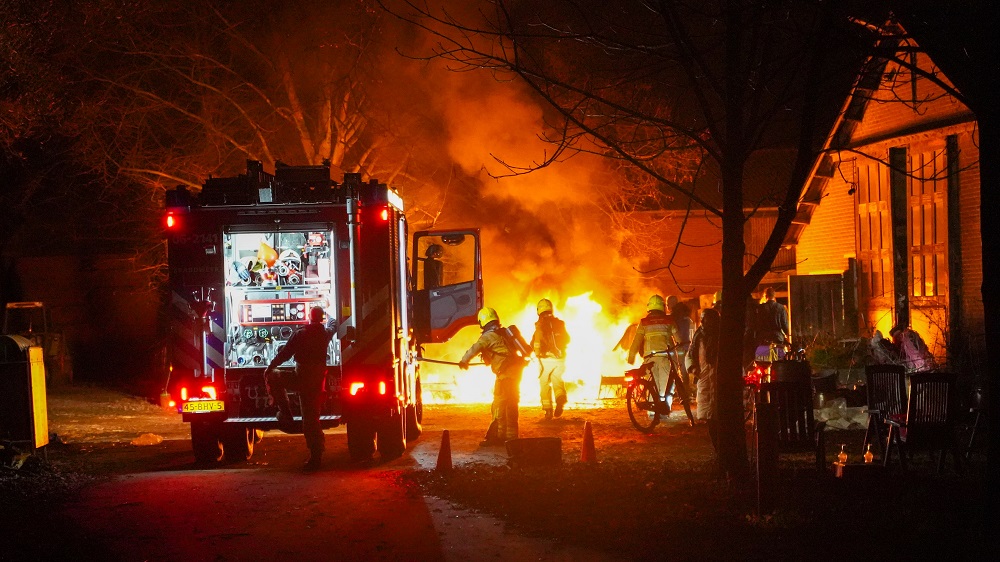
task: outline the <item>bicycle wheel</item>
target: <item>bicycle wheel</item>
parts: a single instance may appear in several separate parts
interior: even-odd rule
[[[671,372],[672,381],[671,390],[674,394],[675,398],[679,395],[682,404],[690,424],[693,427],[695,423],[694,417],[691,409],[690,398],[690,394],[685,383],[680,378],[679,374],[675,372]]]
[[[652,384],[648,380],[638,379],[629,386],[626,397],[626,404],[630,421],[636,429],[643,432],[650,432],[660,421],[659,414],[655,413],[659,400]]]

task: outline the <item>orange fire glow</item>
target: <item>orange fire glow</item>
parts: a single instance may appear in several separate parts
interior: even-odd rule
[[[624,352],[612,350],[629,324],[629,319],[616,318],[604,311],[603,307],[593,299],[590,292],[567,298],[562,304],[555,298],[556,316],[565,321],[571,340],[567,352],[567,365],[565,377],[570,409],[574,404],[594,402],[598,397],[601,376],[621,376],[627,367]],[[425,363],[421,366],[424,400],[429,403],[455,402],[468,403],[488,403],[492,401],[492,391],[495,377],[487,365],[473,366],[466,372],[454,367]],[[471,327],[461,331],[450,343],[426,347],[425,356],[433,358],[457,362],[467,348],[474,343],[479,333],[478,327]],[[530,341],[536,319],[535,302],[543,296],[538,296],[513,313],[498,307],[502,325],[516,325],[526,340]],[[534,359],[524,370],[521,386],[521,405],[540,405],[538,373],[538,362]]]

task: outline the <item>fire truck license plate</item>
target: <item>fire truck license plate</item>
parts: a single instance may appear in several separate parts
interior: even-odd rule
[[[186,413],[198,413],[224,411],[225,409],[223,400],[202,400],[200,401],[193,401],[184,403],[181,410]]]

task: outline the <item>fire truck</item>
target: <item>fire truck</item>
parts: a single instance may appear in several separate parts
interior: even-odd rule
[[[207,179],[198,193],[179,186],[166,192],[163,225],[166,236],[169,274],[168,384],[166,389],[190,429],[195,460],[205,463],[247,460],[267,429],[301,433],[301,409],[297,394],[289,390],[295,424],[279,424],[265,384],[264,370],[295,331],[308,324],[311,309],[322,306],[336,331],[327,349],[326,394],[320,421],[324,428],[346,425],[349,453],[354,461],[402,456],[408,442],[420,437],[423,413],[418,358],[423,344],[445,342],[464,326],[475,324],[483,299],[479,229],[422,231],[412,235],[410,250],[403,201],[398,192],[373,179],[364,183],[360,174],[346,173],[341,184],[331,179],[330,166],[289,166],[278,163],[272,175],[258,161],[248,161],[246,174]],[[291,360],[278,367],[278,371],[295,369]]]

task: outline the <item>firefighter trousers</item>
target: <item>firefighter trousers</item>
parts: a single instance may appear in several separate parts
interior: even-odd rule
[[[659,395],[664,398],[671,368],[671,363],[669,358],[660,356],[656,356],[646,359],[645,363],[652,363],[652,373]]]
[[[567,395],[563,378],[565,371],[565,359],[560,357],[544,357],[538,359],[541,365],[539,379],[541,405],[543,410],[551,412],[553,408],[553,396],[557,405],[564,405],[567,401]]]
[[[491,411],[493,421],[485,439],[503,441],[518,438],[518,418],[520,373],[517,377],[508,375],[502,377],[498,376],[494,386],[494,393]]]
[[[325,449],[325,438],[320,422],[320,414],[322,405],[326,397],[325,388],[325,367],[322,371],[304,370],[293,373],[280,373],[274,372],[268,375],[267,382],[268,391],[279,411],[290,416],[292,412],[287,393],[288,390],[298,391],[300,400],[303,432],[307,447],[313,457],[320,457]]]

